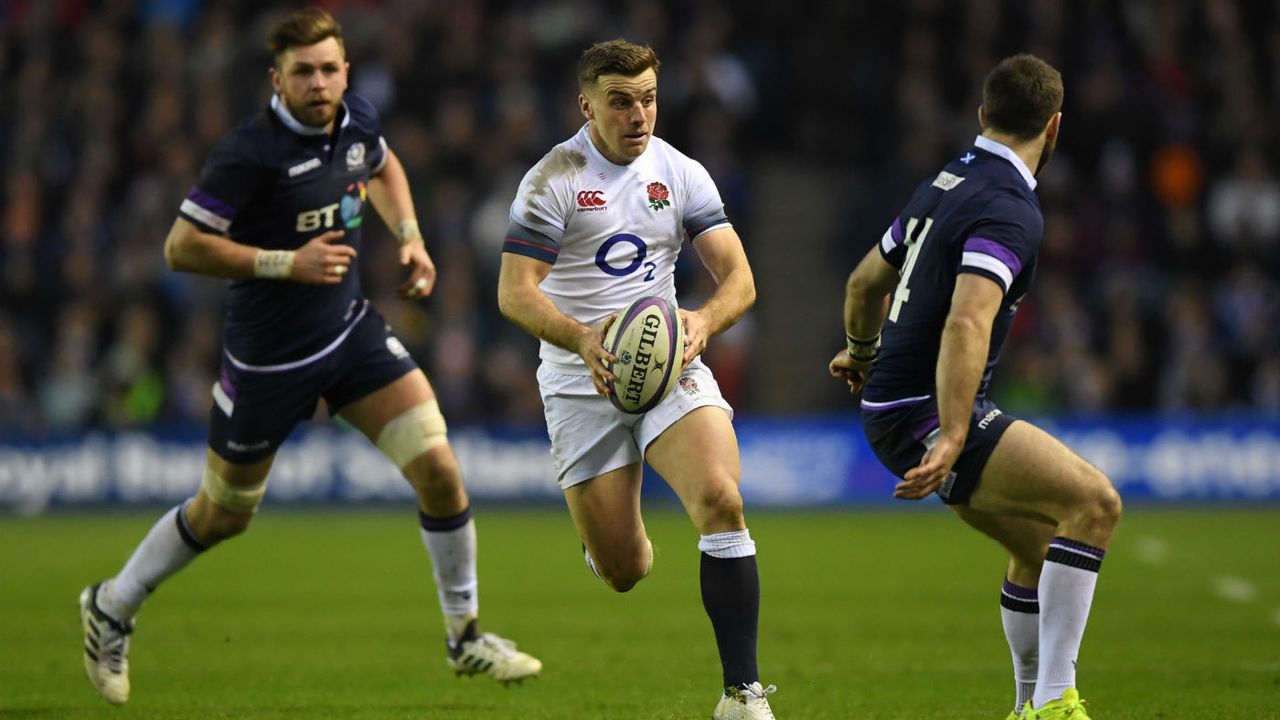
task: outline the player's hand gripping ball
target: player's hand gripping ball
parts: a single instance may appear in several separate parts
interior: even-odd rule
[[[661,297],[643,297],[629,304],[618,312],[616,319],[605,334],[603,347],[618,359],[608,367],[618,380],[609,386],[611,402],[622,411],[634,414],[647,412],[663,400],[677,382],[683,370],[684,332],[676,307]]]

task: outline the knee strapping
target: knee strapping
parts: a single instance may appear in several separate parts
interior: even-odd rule
[[[431,400],[408,409],[387,423],[378,436],[376,445],[398,468],[403,469],[413,460],[429,450],[447,442],[447,427],[436,400]]]
[[[266,477],[252,485],[233,485],[228,483],[220,476],[207,466],[200,487],[214,504],[227,510],[239,513],[256,513],[265,493],[266,487]]]

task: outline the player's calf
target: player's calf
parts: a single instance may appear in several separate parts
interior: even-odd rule
[[[611,551],[598,557],[594,556],[584,547],[584,556],[589,568],[611,588],[620,593],[627,592],[648,575],[652,567],[653,551],[651,541],[646,537],[643,544],[638,544],[619,551]]]
[[[413,487],[421,509],[427,514],[435,516],[450,515],[469,504],[463,482],[460,466],[449,445],[439,445],[417,457],[403,468],[403,474]]]
[[[262,502],[266,489],[266,474],[255,482],[241,483],[228,482],[216,468],[207,466],[197,496],[184,509],[190,530],[194,533],[196,541],[206,549],[222,541],[243,533],[248,527]]]

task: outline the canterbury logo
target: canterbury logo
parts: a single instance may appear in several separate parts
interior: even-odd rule
[[[603,191],[595,190],[584,190],[577,193],[577,205],[581,208],[592,209],[603,206],[607,203],[603,195]]]

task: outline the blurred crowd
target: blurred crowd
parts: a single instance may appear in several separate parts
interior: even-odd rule
[[[640,1],[321,1],[344,24],[352,87],[381,110],[386,138],[406,166],[429,248],[442,274],[433,299],[413,304],[398,301],[394,244],[378,222],[367,222],[362,262],[366,290],[432,378],[451,422],[539,423],[542,413],[531,370],[537,344],[496,312],[496,275],[510,200],[525,169],[580,126],[574,64],[586,44],[618,36],[652,44],[662,57],[659,134],[708,166],[751,248],[752,183],[779,156],[844,174],[864,192],[839,198],[858,237],[811,238],[812,248],[849,266],[876,240],[917,181],[973,139],[982,78],[997,59],[1017,51],[1033,51],[1062,69],[1066,86],[1062,140],[1039,186],[1048,224],[1038,279],[1021,309],[997,377],[996,399],[1016,412],[1280,412],[1280,188],[1276,121],[1280,116],[1280,4],[1259,2],[984,0],[906,0],[900,3],[756,3]],[[261,110],[269,95],[264,37],[283,9],[248,1],[154,0],[8,0],[0,15],[0,433],[61,433],[87,428],[205,423],[219,355],[223,281],[170,272],[161,255],[164,238],[210,147],[241,118]],[[797,398],[793,407],[762,407],[751,392],[742,347],[771,341],[762,331],[725,346],[710,362],[741,412],[791,412],[830,405],[830,398]],[[680,282],[705,293],[705,273],[691,256],[680,265]]]

